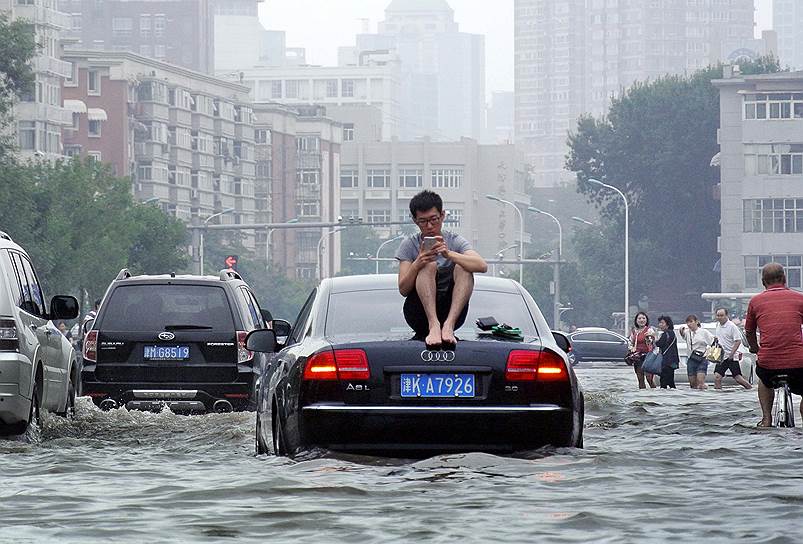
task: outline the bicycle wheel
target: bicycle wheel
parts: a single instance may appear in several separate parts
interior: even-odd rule
[[[795,427],[794,414],[794,408],[792,395],[789,389],[788,384],[785,384],[782,390],[784,399],[784,407],[785,413],[784,424],[783,426],[788,428]]]

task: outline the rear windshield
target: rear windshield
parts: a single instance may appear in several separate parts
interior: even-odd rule
[[[325,331],[327,336],[348,335],[363,335],[391,337],[411,337],[413,332],[404,319],[403,312],[404,299],[396,289],[338,293],[330,295]],[[517,293],[507,293],[488,291],[474,291],[469,303],[469,310],[465,323],[456,333],[461,338],[477,338],[480,331],[474,324],[479,317],[494,317],[500,324],[504,323],[520,328],[525,336],[538,338],[534,322],[523,297]]]
[[[149,284],[141,285],[120,286],[114,290],[104,312],[100,326],[102,329],[120,331],[151,331],[208,329],[234,331],[235,327],[230,307],[224,289],[217,286],[189,285]]]

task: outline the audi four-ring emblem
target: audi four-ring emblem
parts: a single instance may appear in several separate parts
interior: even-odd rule
[[[423,361],[428,362],[451,362],[455,360],[455,351],[434,351],[426,350],[421,352],[421,357]]]
[[[167,341],[173,340],[175,337],[174,333],[169,332],[162,332],[157,335],[160,340]]]

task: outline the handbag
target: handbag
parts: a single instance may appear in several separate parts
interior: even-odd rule
[[[658,348],[657,348],[646,355],[642,368],[644,373],[655,374],[661,374],[663,358],[663,355]]]
[[[718,363],[723,360],[723,351],[716,338],[715,337],[713,344],[706,349],[703,357],[707,360],[711,362]]]
[[[645,354],[641,352],[634,352],[629,352],[625,358],[625,362],[630,366],[636,366],[641,364],[643,360]]]

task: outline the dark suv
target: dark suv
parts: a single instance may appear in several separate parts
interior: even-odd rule
[[[104,410],[124,405],[129,409],[158,410],[167,404],[173,411],[196,413],[254,409],[256,383],[267,355],[247,351],[244,340],[250,330],[268,328],[271,315],[262,311],[249,287],[236,272],[225,270],[218,276],[131,276],[127,270],[122,270],[105,294],[97,316],[85,336],[81,377],[83,395],[88,395]]]

